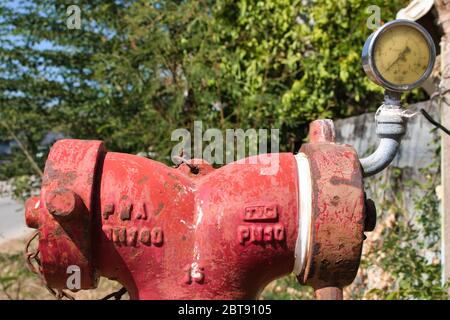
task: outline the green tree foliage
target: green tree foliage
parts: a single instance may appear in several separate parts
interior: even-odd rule
[[[104,140],[110,150],[135,153],[143,152],[167,163],[174,143],[170,141],[170,132],[177,128],[190,128],[194,120],[203,120],[205,126],[221,128],[281,128],[282,150],[296,151],[305,135],[308,122],[319,117],[337,117],[360,113],[378,106],[381,91],[370,83],[363,74],[359,57],[364,40],[371,32],[366,25],[368,5],[379,4],[384,21],[392,19],[396,11],[405,1],[341,0],[306,1],[290,0],[268,1],[233,1],[229,0],[207,1],[76,1],[81,10],[81,30],[68,29],[66,9],[73,1],[44,0],[37,2],[23,0],[11,2],[2,0],[0,8],[0,117],[19,137],[31,154],[37,155],[38,164],[43,167],[47,150],[39,147],[47,131],[61,132],[70,137]],[[8,163],[2,165],[0,171],[2,178],[32,173],[32,168],[17,151]],[[11,138],[4,126],[0,126],[0,141]]]
[[[442,281],[440,256],[441,252],[441,228],[439,201],[435,189],[440,183],[440,148],[436,148],[433,162],[427,167],[419,169],[421,177],[417,180],[405,178],[402,169],[396,168],[388,169],[391,173],[387,183],[381,188],[385,194],[378,202],[382,213],[391,217],[391,220],[385,216],[383,220],[390,220],[382,230],[381,238],[373,243],[363,262],[366,267],[373,265],[377,266],[389,274],[391,280],[384,288],[376,287],[365,292],[365,297],[370,298],[393,299],[448,299],[448,289],[449,281]],[[405,202],[405,192],[408,189],[413,191],[413,210],[408,210],[408,206]],[[369,183],[375,185],[373,177]],[[439,139],[436,133],[435,140]]]

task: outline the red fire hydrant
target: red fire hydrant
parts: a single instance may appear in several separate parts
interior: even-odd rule
[[[192,172],[186,163],[175,169],[143,157],[106,151],[101,141],[61,140],[52,147],[46,164],[40,197],[29,198],[26,207],[26,223],[39,231],[40,270],[48,286],[57,289],[65,289],[69,266],[80,267],[81,289],[95,288],[99,276],[117,280],[125,286],[132,299],[254,299],[273,279],[295,272],[300,282],[314,287],[317,298],[342,298],[342,288],[353,281],[358,268],[365,231],[371,231],[374,223],[374,210],[372,205],[366,208],[361,165],[353,147],[334,143],[334,127],[330,120],[317,120],[310,125],[310,143],[304,144],[297,156],[290,153],[269,154],[264,157],[276,157],[279,167],[275,174],[264,174],[264,164],[255,160],[252,164],[232,163],[217,170],[205,162],[198,164],[198,172]]]

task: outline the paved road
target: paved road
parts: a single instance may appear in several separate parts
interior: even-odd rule
[[[25,235],[25,234],[30,233],[31,229],[26,226],[24,218],[24,210],[22,205],[13,200],[8,198],[0,197],[0,243]]]

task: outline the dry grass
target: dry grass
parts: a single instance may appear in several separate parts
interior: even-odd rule
[[[0,300],[17,300],[21,299],[42,300],[50,300],[55,299],[42,284],[39,278],[28,270],[25,260],[23,252],[27,238],[21,238],[4,243],[0,245]],[[114,281],[109,280],[105,278],[101,278],[97,289],[80,291],[76,293],[68,292],[77,299],[100,299],[110,293],[116,291],[121,288],[120,284]],[[127,293],[122,299],[128,299]]]

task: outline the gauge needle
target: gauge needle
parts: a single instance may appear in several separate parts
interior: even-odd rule
[[[395,64],[399,61],[401,60],[405,60],[405,55],[411,51],[412,50],[408,47],[410,46],[406,46],[406,48],[398,55],[397,59],[390,64],[386,70],[386,71],[388,70]]]

